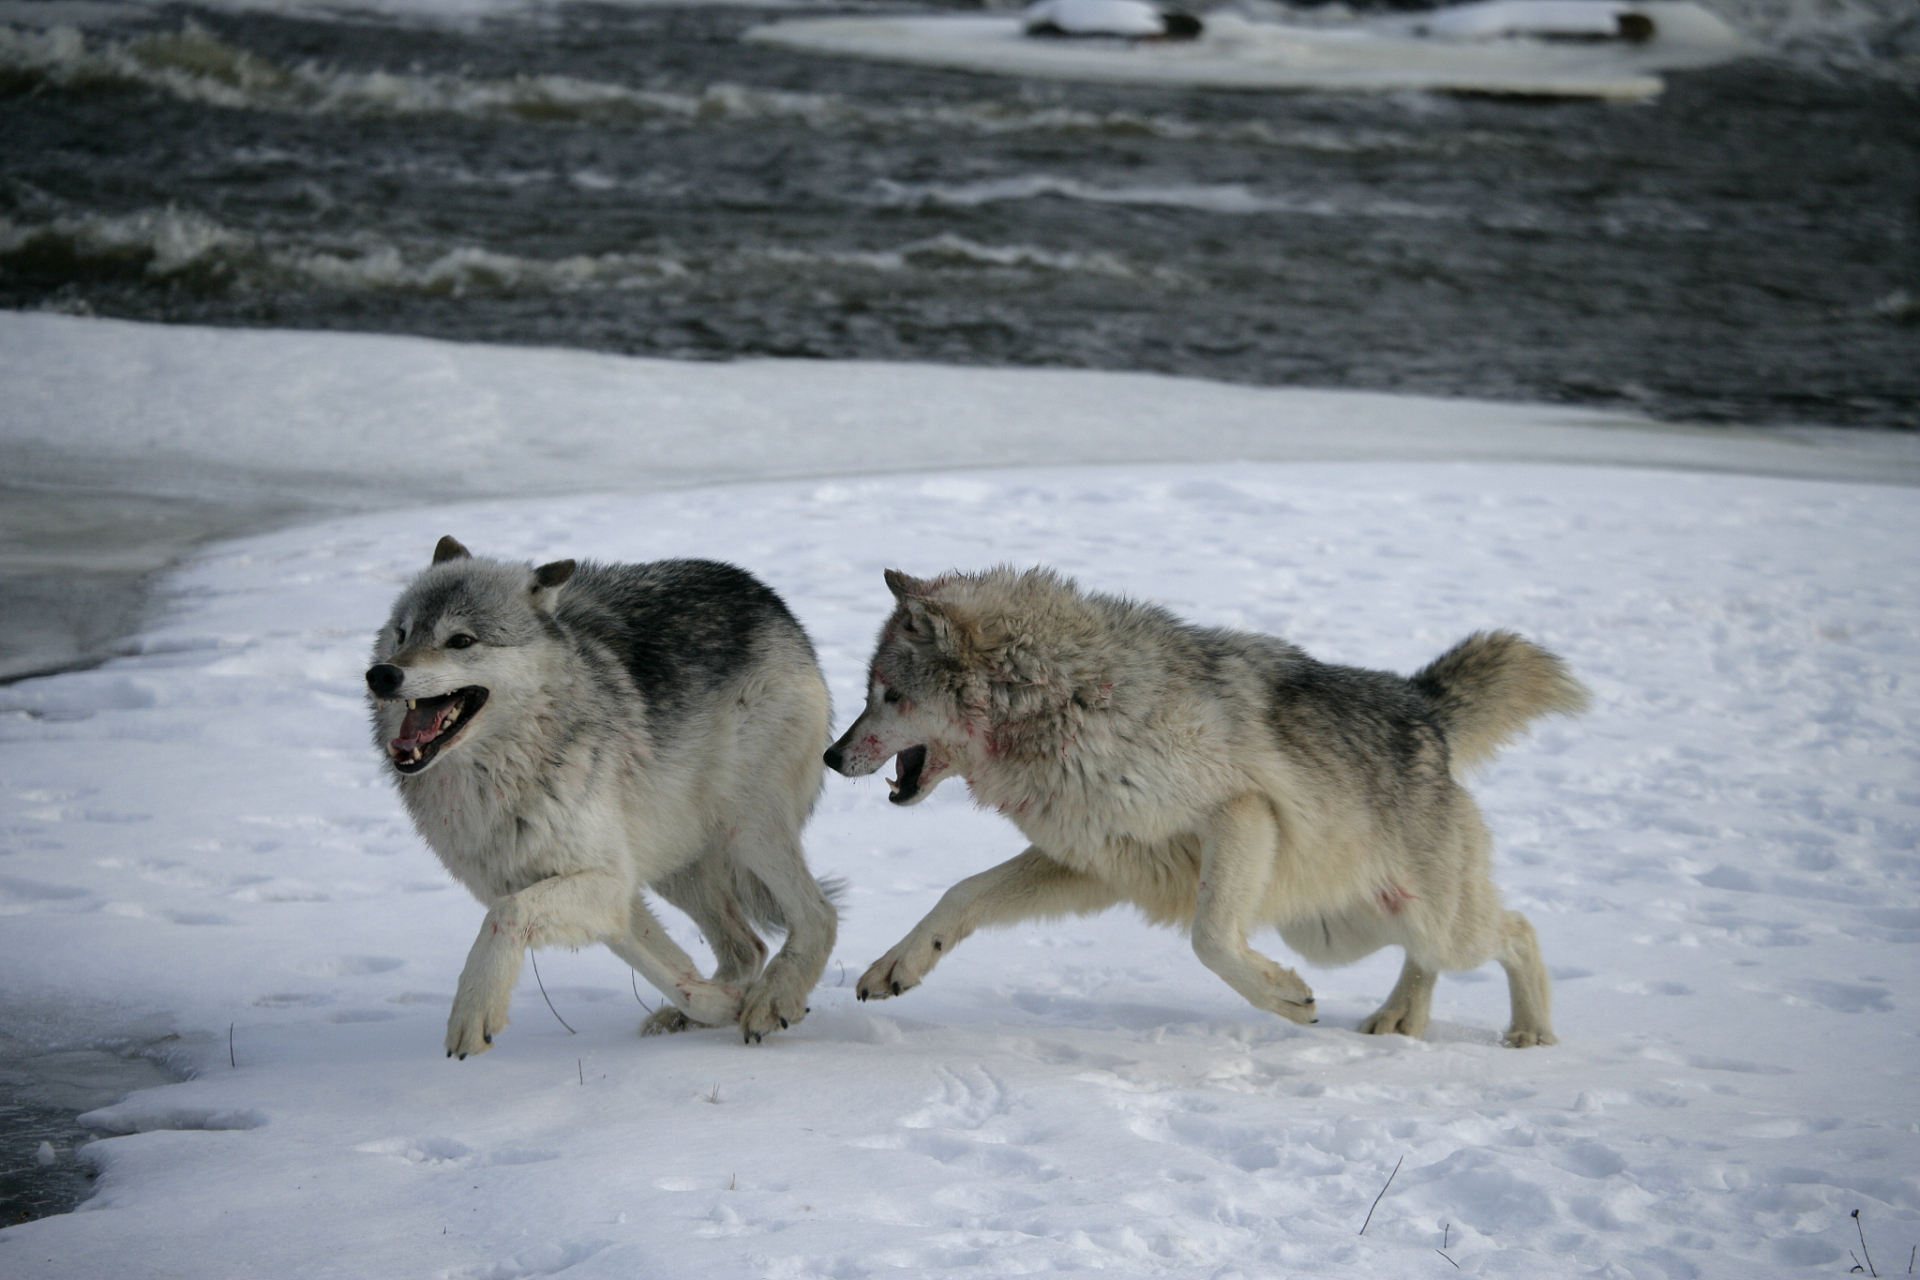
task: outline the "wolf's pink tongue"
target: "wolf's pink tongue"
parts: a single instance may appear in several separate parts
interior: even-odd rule
[[[410,708],[404,717],[397,740],[403,742],[416,742],[430,738],[438,734],[440,716],[446,710],[444,706]]]

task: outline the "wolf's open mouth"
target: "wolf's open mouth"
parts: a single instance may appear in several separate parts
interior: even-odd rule
[[[428,765],[442,748],[462,730],[488,698],[488,689],[480,686],[470,686],[441,697],[410,700],[398,736],[388,743],[388,749],[394,766],[403,774],[417,773]]]
[[[897,777],[888,780],[891,802],[897,804],[908,804],[920,793],[922,774],[927,758],[927,746],[918,745],[901,751],[896,757]]]

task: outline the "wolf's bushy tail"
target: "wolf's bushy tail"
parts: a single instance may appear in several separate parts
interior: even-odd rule
[[[1414,688],[1427,700],[1447,737],[1454,771],[1462,774],[1492,759],[1502,747],[1525,732],[1531,721],[1550,712],[1575,716],[1589,708],[1590,694],[1558,657],[1511,632],[1475,632],[1410,678]]]

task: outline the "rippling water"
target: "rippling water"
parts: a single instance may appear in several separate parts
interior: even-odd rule
[[[72,25],[0,27],[0,304],[167,321],[388,331],[704,358],[757,354],[1160,370],[1233,380],[1617,404],[1672,418],[1913,426],[1920,413],[1920,99],[1909,76],[1776,59],[1675,76],[1653,104],[1198,92],[1034,82],[842,61],[740,43],[766,10],[570,6],[458,23],[167,8]]]

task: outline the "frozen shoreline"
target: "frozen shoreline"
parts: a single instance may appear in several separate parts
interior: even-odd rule
[[[343,513],[492,497],[602,491],[650,492],[717,483],[960,468],[1193,461],[1505,461],[1648,467],[1903,484],[1920,484],[1920,437],[1850,430],[1680,427],[1589,409],[1229,385],[1155,375],[784,361],[680,363],[550,349],[490,347],[411,338],[150,325],[0,312],[0,381],[12,400],[0,430],[8,480],[0,526],[0,586],[10,606],[0,627],[0,679],[85,666],[114,651],[151,613],[155,578],[206,542]],[[1106,388],[1121,388],[1134,411],[1117,420],[1099,410]],[[555,422],[545,387],[569,386],[568,420]],[[424,433],[410,426],[437,417],[446,428]]]

